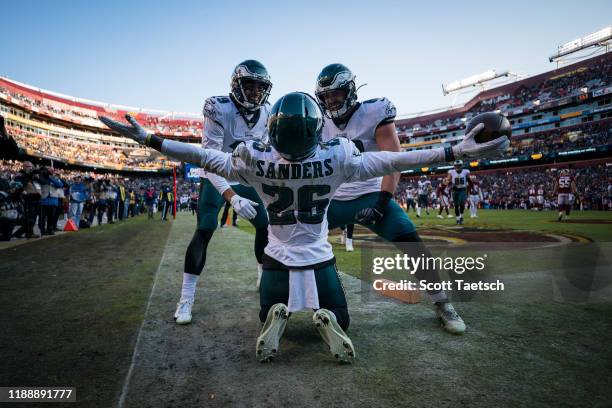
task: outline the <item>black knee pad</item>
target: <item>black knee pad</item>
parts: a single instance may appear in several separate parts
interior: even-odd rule
[[[334,314],[338,323],[342,329],[346,332],[348,330],[350,323],[350,317],[347,306],[342,308],[335,308],[330,310],[334,313]]]
[[[257,261],[259,264],[263,264],[262,258],[263,260],[264,250],[268,243],[268,227],[262,227],[260,228],[256,228],[255,235],[254,246],[254,250]]]
[[[267,306],[261,306],[259,314],[259,318],[261,323],[265,323],[267,316],[269,309],[270,311],[271,305],[269,306],[265,305]]]
[[[188,247],[185,257],[184,272],[195,275],[200,275],[205,265],[207,248],[209,242],[213,235],[213,231],[196,230]]]

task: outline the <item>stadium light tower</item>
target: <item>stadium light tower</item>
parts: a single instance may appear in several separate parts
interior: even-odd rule
[[[491,70],[456,81],[446,84],[442,84],[442,90],[444,96],[452,94],[454,96],[452,104],[454,106],[457,93],[461,90],[478,87],[478,91],[483,91],[487,88],[488,83],[502,77],[511,77],[515,79],[521,78],[521,76],[508,70],[504,70],[500,72],[491,69]]]
[[[605,49],[606,54],[609,51],[612,44],[612,25],[598,31],[574,40],[558,46],[557,51],[549,57],[549,62],[557,62],[557,66],[563,62],[563,57],[592,47]]]

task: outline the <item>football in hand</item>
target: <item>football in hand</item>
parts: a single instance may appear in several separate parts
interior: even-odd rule
[[[470,132],[474,127],[480,123],[485,125],[484,129],[479,132],[475,137],[475,141],[478,143],[484,143],[498,138],[502,136],[507,136],[509,139],[511,135],[511,126],[507,118],[499,113],[491,112],[486,112],[476,116],[469,121],[466,128],[466,134]]]

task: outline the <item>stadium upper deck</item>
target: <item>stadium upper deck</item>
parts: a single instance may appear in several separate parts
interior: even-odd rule
[[[499,166],[528,165],[568,159],[575,160],[609,157],[612,135],[610,128],[612,117],[612,51],[565,67],[481,92],[463,106],[432,114],[397,120],[398,134],[405,150],[416,150],[457,144],[463,137],[466,122],[478,113],[496,110],[508,116],[513,128],[512,148],[507,157],[499,160],[474,162],[471,166],[481,169]],[[101,115],[119,118],[130,112],[147,128],[162,136],[199,144],[202,127],[201,115],[152,110],[98,102],[59,94],[0,77],[0,112],[7,117],[8,130],[30,155],[86,166],[116,170],[156,171],[167,169],[174,164],[156,152],[140,146],[108,130],[97,118]],[[428,171],[446,169],[442,166]]]

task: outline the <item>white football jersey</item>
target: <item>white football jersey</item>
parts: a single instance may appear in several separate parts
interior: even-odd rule
[[[468,179],[470,171],[466,169],[462,169],[461,172],[458,172],[454,169],[452,169],[448,172],[451,176],[451,183],[453,188],[466,188],[468,184]]]
[[[241,113],[229,96],[215,96],[206,99],[203,109],[204,120],[202,138],[202,147],[230,153],[242,142],[253,140],[258,140],[267,141],[267,123],[269,116],[270,105],[267,103],[262,106],[253,115],[247,116]],[[205,174],[215,184],[214,179],[218,179],[218,176],[211,174]]]
[[[428,180],[419,180],[418,183],[418,194],[421,195],[428,195],[431,184],[432,183]]]
[[[409,199],[414,199],[415,195],[415,189],[411,186],[407,188],[406,193],[406,197]]]
[[[345,139],[334,139],[325,143],[321,143],[312,157],[300,162],[290,162],[281,157],[270,145],[255,141],[248,142],[237,147],[231,156],[220,156],[208,162],[204,167],[209,171],[213,170],[231,180],[254,187],[267,208],[269,219],[268,238],[269,242],[265,249],[265,254],[289,267],[305,267],[333,259],[332,247],[327,239],[328,229],[326,213],[332,197],[342,183],[363,180],[394,172],[394,168],[389,157],[364,157],[353,143]]]
[[[349,121],[343,129],[338,128],[331,118],[325,117],[322,138],[324,142],[337,138],[345,138],[353,141],[359,150],[363,152],[372,152],[379,151],[375,138],[376,128],[383,123],[391,123],[394,119],[396,115],[396,109],[392,103],[385,98],[362,101],[359,106],[352,115]],[[333,198],[336,200],[346,201],[355,199],[365,194],[380,191],[381,186],[382,176],[374,179],[365,181],[360,181],[343,185],[336,192]]]

